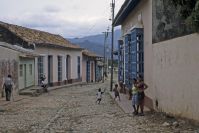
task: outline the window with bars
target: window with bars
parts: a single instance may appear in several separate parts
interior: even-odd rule
[[[62,57],[60,56],[58,56],[58,81],[62,81]]]
[[[20,77],[23,77],[23,66],[24,65],[20,64]]]
[[[29,64],[29,74],[32,75],[33,67],[32,69],[32,64]]]
[[[78,56],[77,59],[77,69],[78,79],[80,79],[80,67],[81,69],[80,64],[80,56]]]
[[[45,57],[42,56],[38,57],[38,83],[41,84],[41,77],[44,76],[44,58]]]

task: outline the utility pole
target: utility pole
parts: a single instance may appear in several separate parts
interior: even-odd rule
[[[106,32],[101,32],[105,34],[104,39],[104,51],[103,64],[103,81],[102,82],[104,83],[105,70],[105,49],[106,37]]]
[[[113,25],[114,20],[114,16],[115,4],[115,0],[112,0],[111,6],[112,10],[112,40],[111,55],[111,74],[110,87],[110,91],[114,90],[113,89],[113,59],[114,45],[114,23]]]

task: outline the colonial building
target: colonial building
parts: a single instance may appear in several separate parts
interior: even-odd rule
[[[15,94],[17,94],[19,90],[35,85],[35,79],[34,81],[35,73],[35,68],[34,70],[35,64],[35,57],[38,55],[33,54],[33,52],[29,50],[24,49],[20,47],[5,43],[6,42],[0,42],[0,82],[1,90],[0,92],[2,92],[2,87],[4,82],[5,76],[6,78],[8,74],[11,74],[12,78],[14,82],[14,89]],[[27,68],[25,69],[22,68]]]
[[[79,46],[72,44],[61,36],[37,30],[35,30],[19,26],[0,22],[0,41],[6,42],[11,44],[14,45],[28,49],[33,50],[35,54],[39,55],[39,56],[35,58],[34,62],[36,65],[31,67],[33,68],[35,72],[34,81],[37,86],[41,83],[41,76],[45,75],[46,77],[47,82],[52,86],[57,85],[61,85],[74,82],[82,81],[82,67],[81,69],[82,64],[81,59],[82,61],[82,50]],[[19,65],[21,71],[27,71],[30,66],[28,65],[23,65],[23,63]]]
[[[184,21],[175,9],[176,9],[170,0],[126,0],[113,21],[115,26],[121,25],[122,33],[122,43],[120,40],[120,48],[123,48],[124,54],[121,54],[120,67],[120,80],[124,80],[128,87],[131,87],[131,82],[132,78],[136,77],[140,74],[144,76],[145,81],[149,87],[146,92],[147,98],[146,100],[148,107],[162,111],[179,116],[186,117],[192,119],[199,120],[199,103],[198,99],[199,89],[198,90],[199,73],[197,73],[199,66],[199,61],[198,63],[199,56],[198,52],[199,46],[198,44],[199,40],[199,35],[191,31],[191,28],[186,25]]]
[[[95,54],[94,53],[87,50],[83,50],[82,55],[82,81],[85,82],[97,82],[102,80],[102,65],[100,63],[100,59],[101,61],[100,57]]]

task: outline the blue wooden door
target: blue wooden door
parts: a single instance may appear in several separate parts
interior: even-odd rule
[[[131,34],[127,34],[125,37],[125,83],[128,89],[132,87],[132,82],[133,78],[137,78],[138,76],[139,75],[144,76],[144,50],[143,33],[143,29],[141,28],[136,28],[131,31]]]
[[[90,82],[90,61],[87,61],[87,64],[86,71],[87,69],[86,74],[86,78],[87,82]]]
[[[132,30],[131,35],[131,44],[132,50],[131,55],[132,59],[131,63],[132,61],[132,77],[135,78],[137,78],[140,74],[143,78],[144,74],[144,48],[143,33],[143,29],[141,28],[136,28]]]

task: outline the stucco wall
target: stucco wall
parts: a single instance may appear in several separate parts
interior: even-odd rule
[[[153,61],[153,65],[154,93],[154,97],[158,102],[158,108],[163,111],[184,117],[190,118],[192,119],[199,120],[199,102],[198,98],[199,94],[199,75],[198,71],[199,65],[199,56],[198,52],[199,48],[198,42],[199,42],[199,34],[193,34],[188,36],[180,37],[175,39],[154,44],[153,49],[154,54],[153,55],[154,60]]]
[[[15,88],[13,89],[17,90],[14,92],[17,92],[18,86],[18,63],[19,59],[18,57],[19,53],[13,50],[6,48],[0,46],[0,92],[2,92],[2,88],[5,76],[6,78],[8,74],[11,74],[15,85]]]
[[[153,82],[152,75],[152,59],[153,61],[152,54],[152,0],[142,0],[138,5],[125,20],[122,24],[122,36],[123,36],[134,26],[138,23],[138,17],[141,13],[142,14],[142,18],[144,29],[144,78],[145,82],[149,85],[149,90],[148,88],[147,94],[149,97],[152,96],[151,89],[153,85],[152,80]]]
[[[34,58],[20,58],[19,65],[19,69],[20,69],[20,65],[22,65],[23,71],[22,75],[20,75],[20,70],[19,71],[19,77],[18,75],[19,79],[18,77],[19,81],[19,89],[21,89],[35,85],[35,70],[34,66],[35,68]],[[30,67],[29,65],[33,66],[32,67],[32,74],[30,73],[31,69],[30,71]]]
[[[66,75],[66,56],[69,55],[70,55],[71,59],[71,79],[76,79],[78,78],[77,71],[77,62],[78,58],[76,57],[80,56],[80,66],[82,66],[82,61],[81,63],[82,58],[82,54],[81,50],[62,49],[55,48],[43,47],[38,47],[35,49],[35,53],[40,55],[44,56],[44,72],[46,76],[47,79],[46,79],[48,82],[48,64],[48,55],[52,55],[53,57],[53,82],[57,82],[58,80],[58,63],[57,58],[58,56],[62,56],[62,80],[67,80]],[[82,77],[82,71],[80,73],[80,77]],[[38,80],[38,76],[36,76],[36,81]],[[81,67],[80,70],[82,70],[83,69]]]
[[[86,72],[87,60],[85,56],[83,56],[82,63],[82,82],[86,82]]]
[[[88,57],[84,56],[83,55],[82,66],[82,82],[88,82],[86,81],[87,79],[86,80],[87,73],[87,60],[89,60]],[[92,76],[93,78],[93,82],[95,82],[95,71],[96,73],[95,67],[96,69],[95,65],[95,61],[91,60],[90,63],[90,81]],[[91,66],[93,62],[93,70],[91,70]],[[92,71],[94,72],[91,72]],[[94,75],[91,75],[92,74]]]

